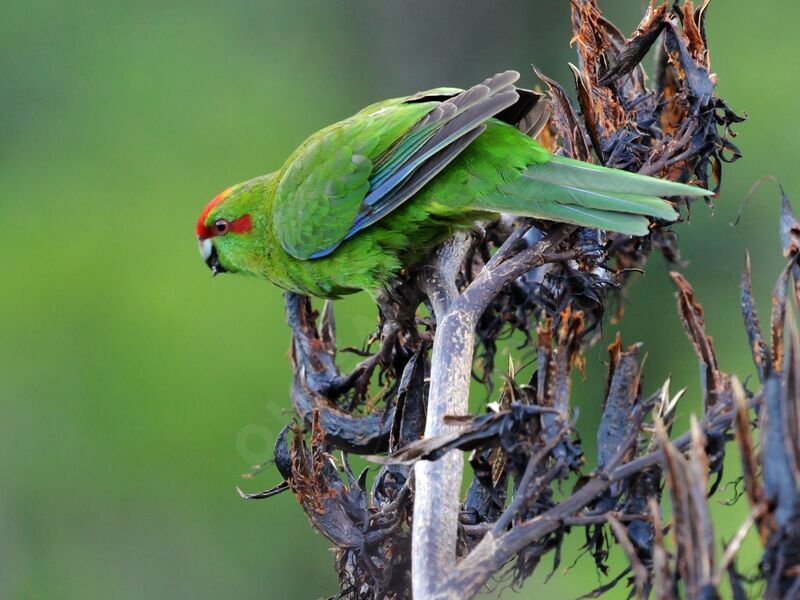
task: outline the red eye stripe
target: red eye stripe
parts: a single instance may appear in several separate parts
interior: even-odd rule
[[[220,235],[224,235],[229,232],[237,234],[246,233],[252,229],[252,218],[250,214],[246,214],[230,223],[225,231],[216,231],[214,228],[216,222],[209,227],[205,226],[202,220],[198,222],[196,233],[201,240],[216,237]]]
[[[229,231],[237,234],[246,233],[252,229],[252,218],[250,214],[246,214],[232,222],[230,225]]]

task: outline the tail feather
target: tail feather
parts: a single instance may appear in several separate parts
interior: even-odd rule
[[[604,167],[560,156],[552,156],[548,162],[530,167],[529,172],[536,179],[562,185],[573,185],[577,187],[589,186],[596,191],[614,192],[655,196],[674,196],[703,197],[713,195],[711,191],[698,187],[621,170]]]
[[[607,230],[635,236],[643,236],[648,234],[650,224],[646,217],[625,213],[593,209],[575,205],[551,203],[546,207],[542,206],[541,211],[515,210],[503,211],[515,214],[586,227]]]
[[[630,235],[646,235],[649,228],[647,216],[673,222],[679,215],[671,204],[659,197],[676,195],[692,197],[709,196],[711,192],[702,188],[594,165],[554,155],[548,162],[530,166],[522,173],[522,177],[499,187],[496,193],[481,199],[477,208],[614,231]]]
[[[477,210],[499,212],[576,225],[640,236],[648,234],[649,222],[646,217],[635,214],[594,208],[576,203],[554,201],[551,197],[541,195],[541,187],[533,194],[529,186],[521,185],[504,186],[502,192],[483,198],[478,205],[472,206]]]
[[[527,195],[533,194],[540,198],[544,198],[562,204],[575,205],[605,211],[612,211],[653,217],[669,221],[675,221],[679,215],[671,204],[658,197],[620,192],[614,192],[599,190],[593,186],[574,184],[559,184],[552,182],[544,181],[524,175],[514,186]]]

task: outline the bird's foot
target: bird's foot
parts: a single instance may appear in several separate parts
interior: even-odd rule
[[[369,386],[376,368],[383,372],[393,368],[400,354],[405,356],[418,347],[422,340],[418,331],[416,310],[422,299],[422,294],[414,284],[414,277],[409,273],[404,273],[389,287],[378,294],[376,299],[380,312],[379,334],[380,346],[376,353],[360,363],[355,369],[358,373],[353,382],[354,393],[352,402],[353,408],[366,399]]]
[[[393,361],[395,346],[399,330],[395,323],[383,322],[381,329],[381,345],[377,352],[357,365],[354,371],[355,377],[353,381],[353,395],[350,405],[350,411],[354,410],[362,402],[366,401],[370,383],[377,367],[382,371],[389,369]]]
[[[330,397],[340,397],[353,392],[347,409],[352,411],[367,400],[370,384],[377,368],[381,374],[394,368],[402,370],[408,357],[424,341],[425,335],[419,333],[416,312],[422,298],[422,293],[415,287],[413,274],[404,273],[392,285],[378,294],[375,298],[380,311],[379,331],[370,337],[363,350],[347,349],[365,358],[355,366],[351,372],[336,379],[325,392]],[[375,353],[369,353],[369,347],[379,339],[380,346]]]

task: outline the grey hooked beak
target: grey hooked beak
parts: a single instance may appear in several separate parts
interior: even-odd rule
[[[210,268],[214,276],[228,271],[220,264],[216,249],[210,238],[199,240],[199,247],[200,253],[208,267]]]

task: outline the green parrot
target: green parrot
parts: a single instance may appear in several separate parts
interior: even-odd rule
[[[456,231],[470,229],[503,213],[606,230],[634,236],[647,235],[651,218],[674,222],[679,214],[662,196],[701,197],[712,193],[701,188],[598,166],[552,154],[518,127],[528,116],[539,95],[513,86],[520,74],[508,70],[466,90],[443,88],[379,102],[310,136],[277,171],[228,188],[207,204],[195,226],[202,256],[213,273],[234,272],[264,277],[283,289],[328,299],[363,290],[376,297],[402,269],[419,261]]]

